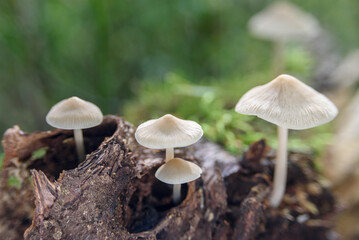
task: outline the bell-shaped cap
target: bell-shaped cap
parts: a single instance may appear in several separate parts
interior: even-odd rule
[[[320,27],[318,23],[314,17],[304,12],[298,8],[294,5],[288,2],[283,1],[281,2],[275,2],[267,8],[253,16],[250,20],[248,25],[249,29],[253,35],[258,37],[264,39],[275,41],[298,40],[308,39],[312,38],[316,36],[321,32]]]
[[[139,125],[136,131],[135,136],[138,143],[146,147],[154,149],[161,149],[179,147],[184,147],[193,144],[199,140],[203,134],[203,130],[199,124],[193,121],[188,120],[184,120],[177,118],[170,114],[166,114],[162,118],[150,120]]]
[[[255,115],[276,125],[290,129],[305,129],[321,125],[330,121],[337,115],[338,111],[335,105],[326,97],[312,88],[291,76],[283,74],[265,85],[255,87],[244,94],[235,107],[235,111],[242,114],[251,115]]]
[[[170,160],[159,168],[158,169],[155,174],[155,177],[161,181],[166,183],[169,184],[181,184],[189,182],[199,178],[202,172],[201,168],[195,164],[191,162],[179,158],[175,158]]]
[[[83,100],[77,97],[70,97],[72,98],[65,99],[54,105],[46,116],[46,120],[48,124],[54,127],[62,129],[81,129],[90,128],[98,125],[102,122],[103,118],[102,112],[97,106],[92,103]]]

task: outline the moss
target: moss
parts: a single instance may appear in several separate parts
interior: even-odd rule
[[[10,175],[8,179],[8,185],[11,187],[15,187],[20,189],[21,187],[21,182],[16,176],[12,175]]]
[[[44,157],[46,153],[47,149],[47,147],[42,148],[38,149],[33,152],[32,153],[31,157],[34,159],[39,159]]]
[[[5,153],[1,152],[0,155],[0,171],[2,168],[3,160],[5,156]]]

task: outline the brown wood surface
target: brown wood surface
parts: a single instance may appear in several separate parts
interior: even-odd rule
[[[5,134],[2,142],[6,155],[0,177],[0,233],[1,239],[13,240],[18,239],[75,239],[200,239],[336,239],[336,234],[332,232],[331,219],[336,212],[334,199],[331,193],[318,182],[318,176],[313,167],[310,156],[294,153],[289,155],[288,184],[284,200],[278,209],[270,208],[267,200],[271,190],[274,156],[273,151],[266,145],[264,140],[254,143],[243,156],[233,156],[214,143],[203,140],[190,147],[175,150],[175,155],[199,164],[204,169],[200,179],[182,186],[182,202],[176,206],[172,205],[171,186],[160,182],[154,176],[155,171],[164,161],[164,152],[144,148],[138,145],[133,137],[135,128],[120,117],[106,116],[102,125],[84,131],[85,145],[88,154],[84,162],[78,163],[71,131],[59,130],[29,134],[23,133],[18,126],[8,130]],[[45,148],[47,154],[37,158],[31,154],[39,148]],[[20,182],[15,186],[9,183],[9,179],[16,177]]]

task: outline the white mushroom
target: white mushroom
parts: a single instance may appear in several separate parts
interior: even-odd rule
[[[276,1],[267,8],[253,16],[250,20],[248,26],[253,35],[263,39],[274,41],[303,40],[312,38],[316,36],[320,33],[320,28],[319,24],[315,18],[309,14],[304,12],[293,4],[285,1]]]
[[[74,137],[76,145],[77,154],[80,161],[84,160],[85,153],[82,129],[90,128],[98,125],[102,122],[103,118],[102,112],[97,106],[92,103],[83,100],[77,97],[72,97],[61,101],[52,107],[46,117],[47,123],[52,126],[61,129],[69,129],[74,130]]]
[[[275,168],[274,185],[270,201],[272,206],[277,207],[281,201],[285,190],[287,170],[287,147],[288,129],[305,129],[310,128],[324,124],[332,120],[337,115],[338,111],[335,105],[326,97],[292,76],[286,75],[281,75],[272,81],[264,85],[253,88],[243,95],[235,107],[235,111],[242,114],[251,115],[255,115],[265,120],[278,125],[278,144],[277,159]]]
[[[284,70],[284,50],[285,42],[292,41],[305,41],[313,38],[320,34],[321,30],[320,26],[316,19],[309,14],[304,12],[293,4],[285,1],[276,1],[267,8],[258,13],[251,18],[248,24],[248,27],[251,33],[255,36],[262,39],[273,41],[274,45],[274,61],[273,63],[276,75]]]
[[[174,147],[183,147],[188,146],[195,143],[202,137],[203,133],[201,126],[197,123],[193,121],[180,119],[170,114],[166,114],[162,118],[150,120],[139,125],[136,131],[135,136],[138,143],[146,147],[153,149],[166,149],[166,162],[174,158]]]
[[[180,194],[181,188],[181,184],[190,182],[200,177],[202,171],[200,167],[193,163],[179,158],[173,158],[160,167],[156,172],[155,175],[157,179],[168,184],[174,184],[173,191],[173,200],[176,205],[180,200],[181,195]]]

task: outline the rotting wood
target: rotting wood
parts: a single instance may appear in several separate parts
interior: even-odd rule
[[[21,239],[23,234],[26,239],[214,239],[286,239],[290,234],[296,233],[295,239],[329,239],[331,228],[330,221],[335,211],[335,202],[330,192],[318,183],[317,176],[307,155],[290,154],[288,185],[284,201],[277,210],[268,206],[267,198],[270,192],[273,170],[273,157],[263,140],[253,144],[249,150],[241,157],[233,156],[214,143],[201,141],[192,147],[177,149],[174,155],[197,163],[203,168],[203,174],[201,178],[184,186],[182,191],[183,199],[179,206],[173,206],[171,196],[171,187],[155,179],[154,173],[159,166],[164,163],[164,151],[146,149],[138,145],[133,138],[134,127],[121,118],[114,116],[106,116],[102,125],[84,131],[85,143],[88,155],[83,163],[78,164],[76,157],[71,131],[56,130],[29,134],[22,133],[19,127],[15,127],[7,131],[2,142],[6,153],[5,164],[0,176],[0,234],[10,240]],[[46,154],[37,160],[31,157],[32,152],[40,148],[46,148]],[[19,178],[20,186],[9,186],[8,179],[15,174]],[[308,191],[315,184],[318,191]],[[32,170],[32,181],[30,181],[30,170]]]

